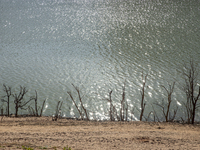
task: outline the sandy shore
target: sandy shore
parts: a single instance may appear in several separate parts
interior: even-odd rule
[[[114,122],[80,121],[68,119],[60,119],[57,121],[52,121],[52,117],[44,117],[38,118],[34,117],[12,118],[4,117],[0,123],[0,150],[5,149],[21,149],[25,148],[40,149],[49,149],[58,150],[68,146],[73,150],[98,150],[103,149],[107,150],[131,149],[129,150],[138,149],[200,149],[200,125],[192,125],[173,123],[128,122]]]

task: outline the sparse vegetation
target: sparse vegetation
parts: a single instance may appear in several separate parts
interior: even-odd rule
[[[47,149],[47,147],[39,147],[39,149]]]
[[[25,150],[35,150],[33,148],[24,146],[22,144],[22,149]]]
[[[67,146],[62,149],[64,150],[73,150],[69,147]]]
[[[142,72],[142,84],[140,92],[141,96],[140,107],[139,113],[140,111],[139,119],[141,122],[144,118],[147,122],[152,115],[154,117],[149,120],[158,121],[163,121],[167,122],[175,120],[178,109],[172,99],[172,94],[175,89],[175,82],[168,84],[169,87],[167,88],[163,85],[160,86],[163,88],[167,95],[167,101],[163,101],[165,100],[154,102],[153,104],[159,107],[162,112],[158,115],[153,105],[149,103],[148,105],[152,105],[152,111],[146,112],[145,110],[147,103],[145,99],[145,91],[148,86],[146,85],[148,74],[144,75]],[[197,111],[200,106],[200,94],[199,75],[199,69],[197,65],[192,61],[187,65],[185,65],[183,71],[184,81],[183,90],[186,95],[186,101],[182,100],[182,102],[185,107],[186,117],[184,118],[180,117],[179,119],[183,122],[194,124],[195,120],[195,116]],[[15,117],[17,117],[19,108],[22,109],[28,109],[24,107],[31,101],[34,101],[35,107],[28,106],[29,113],[35,116],[42,116],[43,108],[44,108],[45,100],[43,102],[41,109],[38,106],[38,95],[35,89],[35,96],[31,96],[29,100],[25,100],[25,96],[28,91],[25,87],[20,86],[19,91],[13,94],[10,86],[3,85],[3,90],[6,94],[1,97],[1,102],[6,103],[6,115],[10,116],[10,111],[11,98],[14,98],[15,112]],[[120,105],[119,106],[114,104],[112,97],[113,90],[108,91],[108,97],[102,99],[107,101],[109,104],[108,113],[110,121],[128,121],[129,111],[131,114],[131,120],[134,113],[134,109],[137,106],[130,106],[127,101],[126,97],[125,82],[122,88],[122,98],[118,101]],[[72,91],[68,91],[67,93],[74,104],[79,114],[81,119],[90,120],[88,111],[83,103],[83,96],[82,96],[79,88],[73,84],[72,85],[74,89],[77,94],[78,100],[76,100],[72,93]],[[53,119],[55,122],[61,114],[61,107],[63,102],[58,101],[55,115]],[[1,105],[1,115],[3,115],[3,111],[4,105]],[[171,108],[173,102],[173,109]],[[1,121],[4,120],[2,116]],[[41,111],[39,115],[39,110]]]

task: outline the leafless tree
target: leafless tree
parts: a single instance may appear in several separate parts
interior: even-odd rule
[[[160,120],[152,104],[151,105],[153,109],[153,112],[152,110],[154,117],[154,122],[156,122],[156,119],[157,117],[157,121],[160,122]]]
[[[15,106],[15,117],[18,117],[18,109],[21,108],[19,109],[24,109],[24,106],[29,103],[32,99],[28,100],[29,101],[24,101],[24,95],[29,91],[25,88],[27,87],[24,87],[20,86],[20,90],[18,94],[14,93],[16,94],[13,94]]]
[[[114,115],[116,114],[116,115],[119,120],[119,117],[117,115],[117,109],[116,111],[115,107],[112,102],[112,96],[111,98],[112,93],[112,89],[109,93],[109,98],[102,99],[108,101],[110,103],[110,107],[109,111],[110,121],[114,121],[115,119]]]
[[[61,109],[63,101],[60,103],[60,101],[58,101],[56,109],[56,113],[54,118],[52,118],[53,121],[57,121],[58,118],[61,117]]]
[[[142,98],[141,101],[141,108],[140,117],[140,121],[142,121],[143,114],[145,109],[146,104],[144,100],[145,94],[145,86],[148,74],[146,74],[144,78],[143,74],[142,72],[142,78],[143,84],[141,92],[140,90]]]
[[[122,92],[121,109],[120,110],[120,117],[121,121],[127,121],[128,117],[127,119],[128,115],[128,106],[127,102],[125,98],[125,82],[124,85],[122,88],[123,91]],[[125,116],[125,112],[126,114],[126,119]]]
[[[41,117],[43,112],[44,105],[46,101],[46,98],[43,102],[40,114],[39,116]]]
[[[83,120],[83,116],[81,111],[77,105],[70,91],[67,92],[73,102],[79,113],[82,120]]]
[[[0,100],[3,102],[6,102],[7,104],[7,114],[8,118],[10,114],[9,112],[10,100],[11,95],[12,97],[11,87],[7,86],[4,84],[3,85],[3,89],[6,93],[6,95],[2,97],[4,98]],[[7,99],[4,99],[5,98]]]
[[[163,114],[165,118],[166,123],[167,122],[171,119],[174,119],[177,111],[177,108],[174,112],[174,114],[172,118],[168,118],[170,117],[169,113],[170,115],[170,108],[172,100],[172,95],[174,88],[175,83],[174,81],[172,85],[170,84],[169,83],[169,88],[168,90],[165,86],[161,85],[161,87],[163,87],[167,93],[168,100],[167,103],[167,110],[165,110],[165,104],[159,104],[158,102],[154,103],[155,105],[159,106],[162,110]],[[163,101],[164,103],[164,100]]]
[[[72,85],[75,89],[77,92],[81,106],[82,110],[83,109],[87,120],[89,120],[88,114],[86,109],[83,104],[81,94],[80,96],[80,91],[78,87],[76,87],[73,83]],[[67,92],[70,97],[75,105],[81,117],[81,119],[85,119],[82,117],[84,117],[82,112],[77,105],[71,93],[72,92],[67,91],[69,92]]]
[[[38,108],[37,103],[38,99],[37,95],[37,91],[35,89],[35,96],[31,97],[30,99],[35,101],[35,110],[32,109],[34,116],[38,117],[39,116],[38,113]],[[32,108],[32,107],[31,106],[31,108]]]
[[[199,69],[197,64],[194,64],[194,62],[192,59],[189,64],[184,66],[183,75],[185,80],[185,84],[183,89],[186,94],[187,100],[184,104],[186,108],[187,114],[187,122],[190,123],[194,124],[195,116],[196,111],[199,106],[200,108],[200,102],[199,104],[200,96],[200,85],[198,88],[199,74]]]
[[[42,107],[39,106],[38,108],[38,102],[37,104],[38,100],[38,95],[36,89],[35,91],[35,96],[30,97],[30,100],[34,100],[35,102],[35,109],[32,109],[34,108],[30,106],[28,107],[30,114],[31,114],[37,117],[41,117],[43,111],[44,105],[46,100],[43,101]],[[39,109],[40,111],[40,116],[39,113]]]

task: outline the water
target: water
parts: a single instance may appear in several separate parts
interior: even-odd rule
[[[25,86],[29,89],[26,99],[33,95],[36,89],[38,93],[39,103],[40,107],[44,99],[47,99],[43,115],[51,115],[55,113],[56,105],[58,101],[63,101],[62,112],[64,116],[71,117],[79,117],[78,113],[67,92],[71,91],[78,103],[78,98],[72,83],[80,89],[84,104],[88,111],[91,119],[108,119],[108,114],[109,104],[103,99],[108,98],[109,91],[113,90],[112,97],[117,109],[120,109],[120,102],[122,95],[122,87],[125,82],[126,90],[126,99],[129,105],[129,120],[131,116],[130,110],[135,108],[132,118],[137,121],[139,114],[141,96],[140,92],[142,84],[141,74],[148,75],[146,84],[148,87],[145,91],[145,100],[147,104],[145,111],[146,116],[152,109],[151,103],[161,102],[163,98],[167,101],[166,92],[160,85],[168,87],[168,83],[172,83],[176,80],[176,84],[173,95],[173,107],[178,106],[178,117],[184,117],[184,108],[182,104],[185,98],[181,88],[184,83],[181,75],[181,71],[184,62],[188,62],[191,56],[199,65],[200,61],[200,39],[199,35],[200,27],[200,2],[187,0],[183,1],[168,1],[164,0],[152,1],[130,0],[126,1],[120,0],[116,1],[74,0],[51,0],[47,1],[11,0],[0,0],[0,66],[0,82],[12,87],[13,92],[17,92],[20,85]],[[10,112],[14,113],[14,105],[12,104]],[[154,106],[159,115],[161,112],[158,107]],[[6,94],[1,90],[0,96]],[[7,106],[1,102],[1,106]]]

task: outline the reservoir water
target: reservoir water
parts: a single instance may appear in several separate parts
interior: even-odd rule
[[[71,91],[78,104],[78,96],[72,85],[72,83],[80,89],[84,105],[88,111],[91,119],[99,119],[101,120],[109,118],[109,103],[103,99],[108,98],[110,90],[113,90],[112,95],[113,103],[119,111],[120,107],[120,101],[122,98],[122,87],[125,83],[126,98],[129,108],[129,119],[139,120],[141,95],[140,93],[143,81],[141,76],[148,74],[145,91],[145,96],[146,108],[144,114],[146,117],[152,110],[152,105],[162,120],[162,112],[159,107],[154,105],[155,101],[161,103],[163,99],[167,103],[167,93],[161,85],[166,87],[176,81],[175,89],[172,95],[173,100],[171,109],[178,107],[177,118],[185,117],[185,111],[183,103],[186,98],[184,93],[181,88],[184,83],[182,76],[182,71],[184,64],[189,62],[191,57],[200,66],[200,1],[196,0],[176,0],[178,1],[166,0],[149,1],[143,0],[49,0],[0,0],[0,84],[12,87],[13,92],[18,92],[20,85],[24,86],[29,90],[25,98],[27,99],[35,94],[36,89],[38,93],[39,107],[46,98],[44,115],[51,115],[55,113],[56,106],[58,101],[63,101],[62,110],[63,116],[70,117],[80,117],[67,92]],[[3,86],[0,86],[0,97],[4,96]],[[12,101],[10,110],[13,114],[15,108]],[[1,102],[1,107],[6,107],[6,104]],[[200,115],[198,111],[196,119],[198,119]],[[20,110],[21,114],[28,111]],[[134,114],[130,113],[134,108]]]

